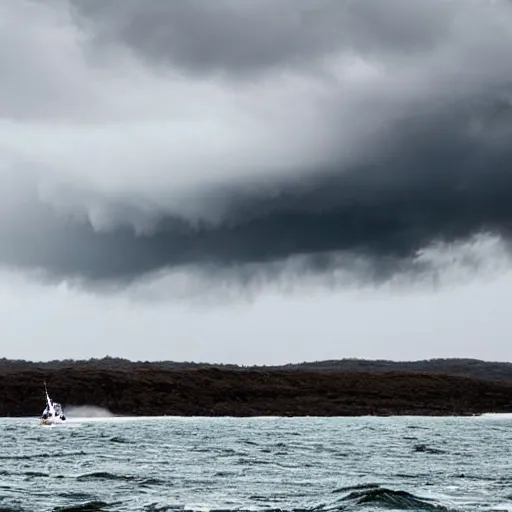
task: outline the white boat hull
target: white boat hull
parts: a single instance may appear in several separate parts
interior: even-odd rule
[[[40,422],[41,425],[56,425],[65,424],[66,422],[67,421],[60,418],[56,417],[58,418],[53,418],[41,419]]]

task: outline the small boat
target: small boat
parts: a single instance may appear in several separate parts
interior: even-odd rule
[[[54,425],[61,424],[65,423],[66,419],[64,413],[60,404],[51,400],[48,394],[47,388],[45,382],[45,391],[47,404],[45,408],[41,417],[40,424],[43,425]]]

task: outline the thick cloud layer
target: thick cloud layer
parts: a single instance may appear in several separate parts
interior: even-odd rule
[[[372,263],[376,277],[407,267],[421,249],[437,242],[461,241],[483,231],[509,238],[512,216],[512,116],[510,84],[512,80],[512,6],[509,2],[375,1],[239,2],[224,0],[211,5],[203,2],[61,1],[49,4],[29,0],[0,5],[0,17],[8,21],[0,34],[0,64],[8,77],[0,91],[0,263],[25,269],[41,269],[60,277],[126,280],[178,265],[253,266],[308,254],[312,270],[330,269],[361,255]]]

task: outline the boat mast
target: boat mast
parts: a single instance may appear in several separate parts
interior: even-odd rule
[[[50,412],[53,408],[48,394],[47,388],[45,380],[44,382],[45,392],[48,405],[48,409]]]

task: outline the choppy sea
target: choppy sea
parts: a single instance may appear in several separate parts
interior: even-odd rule
[[[258,511],[372,511],[385,510],[512,511],[512,416],[490,415],[479,417],[427,418],[410,417],[320,418],[101,418],[91,419],[70,417],[68,426],[41,427],[36,419],[0,419],[0,511]]]

